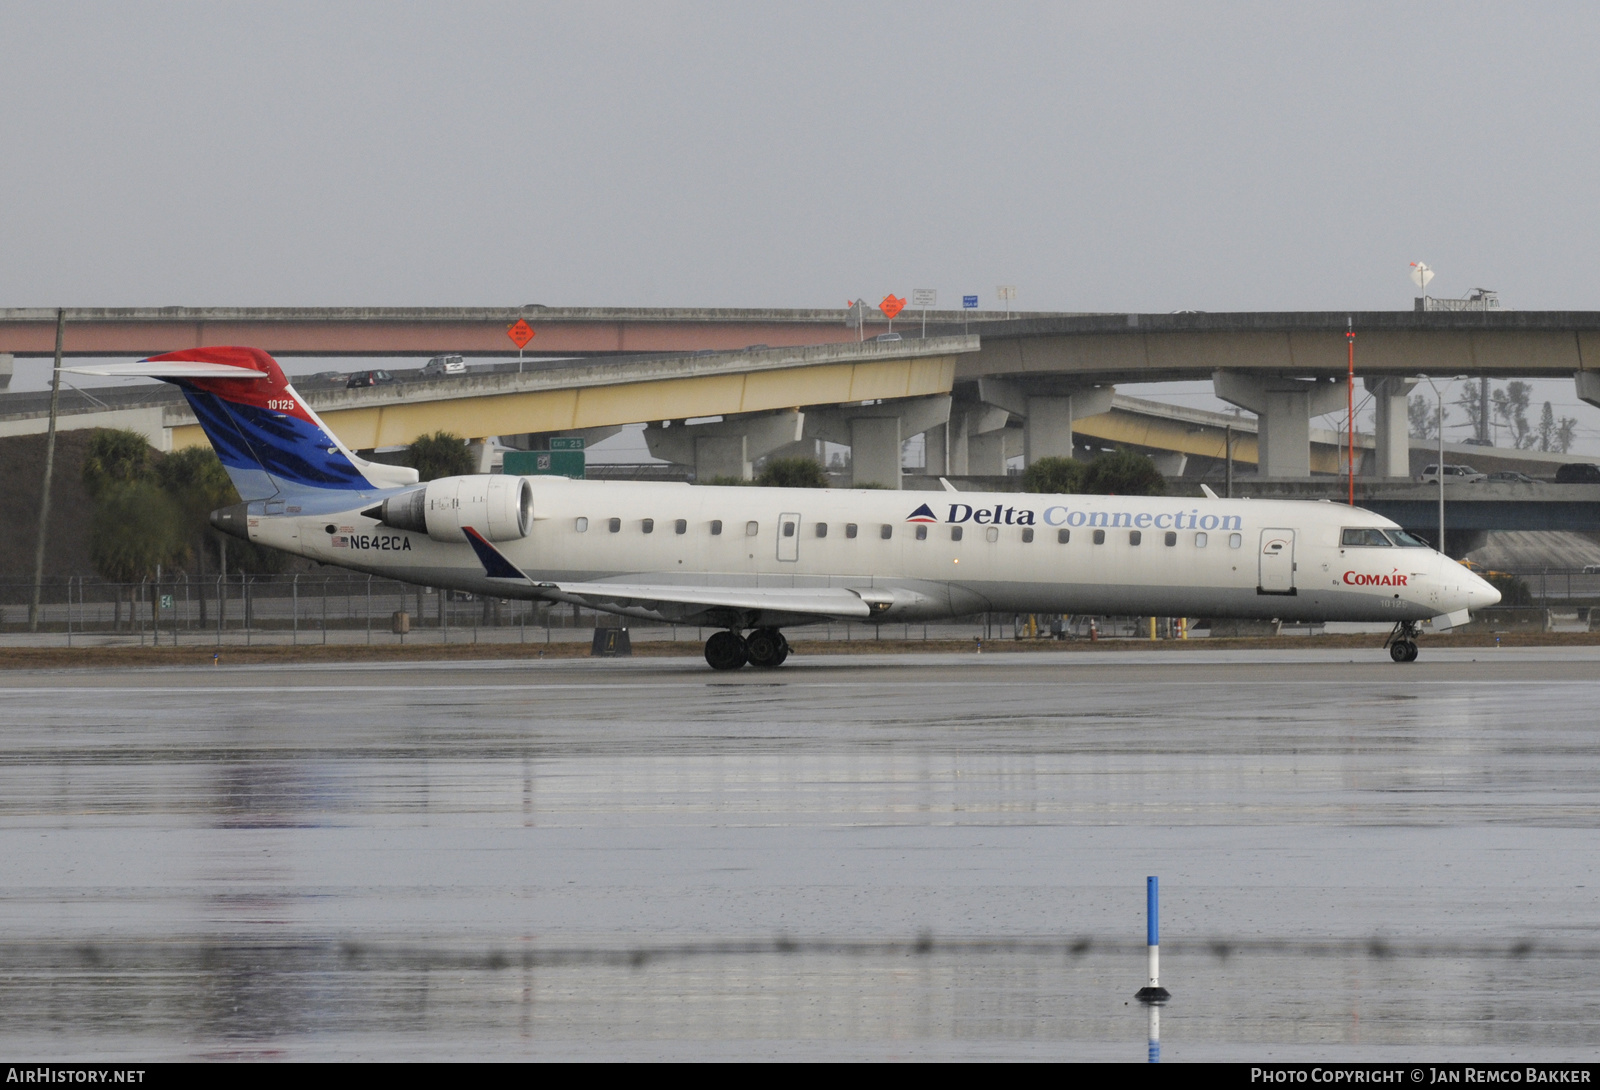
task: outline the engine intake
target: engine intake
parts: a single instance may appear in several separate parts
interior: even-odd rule
[[[507,475],[474,475],[438,479],[418,488],[388,498],[380,505],[363,513],[393,528],[426,534],[434,540],[455,543],[464,541],[463,527],[471,527],[489,541],[497,542],[527,537],[533,520],[533,497],[531,484],[524,478]]]

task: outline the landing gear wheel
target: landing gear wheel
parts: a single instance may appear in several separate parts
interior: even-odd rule
[[[1419,652],[1417,640],[1419,633],[1418,625],[1410,620],[1397,623],[1386,642],[1393,661],[1397,663],[1409,663],[1417,660]]]
[[[790,649],[785,638],[778,629],[764,628],[753,631],[745,641],[747,659],[752,665],[763,668],[774,668],[781,665],[786,659]]]
[[[705,657],[707,662],[713,669],[721,671],[737,669],[745,665],[748,659],[746,641],[733,631],[722,631],[716,633],[707,640],[705,647]]]
[[[1397,640],[1390,645],[1390,651],[1392,660],[1397,663],[1407,663],[1415,661],[1418,656],[1418,648],[1416,644],[1407,640]]]

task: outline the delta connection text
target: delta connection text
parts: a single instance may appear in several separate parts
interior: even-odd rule
[[[944,522],[954,524],[1006,525],[1031,526],[1041,523],[1053,527],[1072,527],[1154,529],[1238,530],[1242,528],[1241,515],[1200,514],[1198,510],[1173,512],[1087,511],[1054,504],[1036,515],[1034,510],[1000,504],[978,507],[963,503],[950,503]],[[925,503],[909,516],[907,521],[924,522],[941,522]]]

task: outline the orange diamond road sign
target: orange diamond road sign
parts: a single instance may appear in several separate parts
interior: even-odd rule
[[[520,351],[536,335],[534,329],[524,320],[520,319],[508,328],[508,335]]]
[[[900,313],[906,303],[905,298],[897,298],[891,292],[879,303],[879,308],[884,315],[891,320]]]

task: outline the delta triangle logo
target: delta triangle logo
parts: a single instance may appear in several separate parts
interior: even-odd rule
[[[927,504],[922,504],[914,511],[909,515],[906,521],[913,523],[938,523],[937,519]]]

